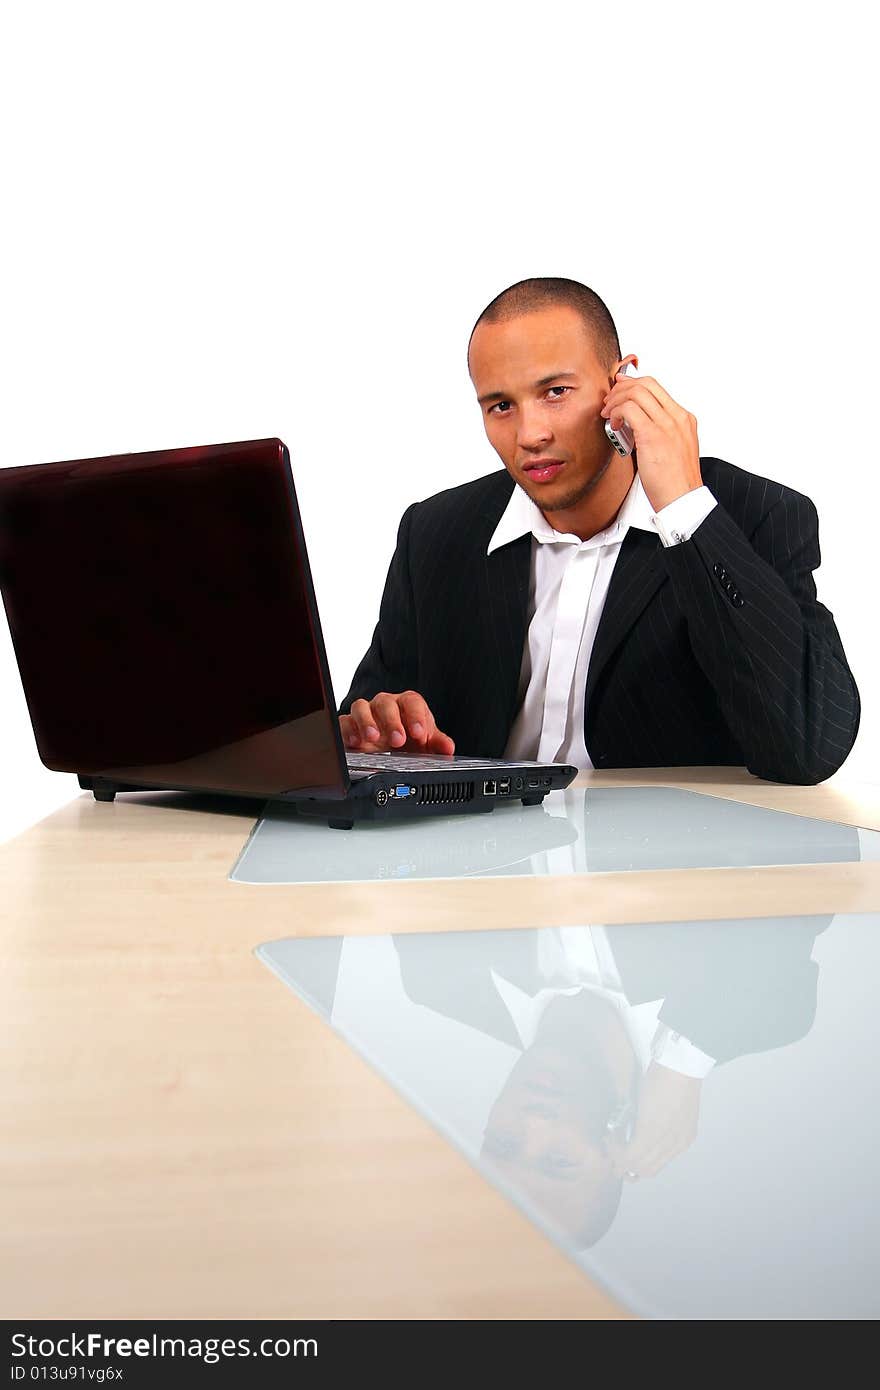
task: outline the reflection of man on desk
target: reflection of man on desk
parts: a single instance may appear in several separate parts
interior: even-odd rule
[[[592,1245],[608,1227],[618,1207],[621,1180],[652,1176],[696,1138],[701,1083],[714,1064],[713,1059],[656,1020],[656,1011],[630,1006],[620,987],[604,988],[614,976],[598,967],[589,971],[590,984],[545,988],[532,998],[493,972],[493,979],[513,1018],[524,1050],[489,1115],[481,1154],[507,1182],[528,1198],[581,1247]],[[574,954],[582,956],[592,937],[586,929],[573,929],[579,939]],[[601,936],[591,942],[601,949]]]
[[[404,988],[413,1000],[522,1050],[490,1112],[481,1153],[485,1163],[570,1243],[580,1249],[598,1241],[614,1220],[624,1180],[653,1177],[696,1138],[702,1081],[715,1066],[749,1052],[762,1052],[793,1042],[807,1034],[815,1016],[817,968],[809,956],[816,936],[830,918],[790,919],[446,934],[442,937],[395,936]]]
[[[627,378],[615,325],[601,298],[575,281],[545,278],[523,281],[503,292],[481,314],[470,338],[468,364],[488,437],[505,468],[411,506],[402,519],[373,640],[341,705],[341,732],[351,749],[451,752],[563,761],[585,768],[744,764],[759,777],[794,783],[815,783],[837,771],[855,741],[860,700],[831,614],[817,600],[813,572],[820,563],[816,509],[806,496],[716,458],[700,458],[696,420],[652,377]],[[604,430],[631,426],[636,447],[629,457],[616,453]],[[428,390],[428,427],[442,429],[443,405]]]

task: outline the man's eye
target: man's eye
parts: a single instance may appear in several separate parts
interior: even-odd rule
[[[484,1139],[484,1149],[487,1154],[499,1158],[511,1158],[518,1151],[518,1143],[514,1135],[503,1133],[487,1133]]]
[[[566,392],[571,390],[571,387],[562,385],[554,386],[549,388],[551,392]],[[557,399],[560,397],[556,397]]]
[[[490,409],[489,412],[490,414],[496,411],[499,411],[500,406],[509,406],[511,402],[505,401],[495,403]],[[499,413],[507,413],[506,410]]]

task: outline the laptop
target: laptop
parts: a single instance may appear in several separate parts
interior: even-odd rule
[[[578,771],[570,765],[458,756],[347,753],[343,745],[287,447],[277,438],[0,469],[0,587],[40,758],[47,768],[71,773],[100,801],[112,801],[118,792],[168,789],[280,800],[301,815],[319,817],[335,828],[351,829],[355,823],[491,811],[506,800],[538,805],[549,791],[567,787]]]

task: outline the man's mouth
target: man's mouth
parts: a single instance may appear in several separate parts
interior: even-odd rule
[[[530,481],[541,483],[549,482],[556,477],[564,465],[564,461],[553,459],[540,459],[532,462],[524,466],[524,471]]]

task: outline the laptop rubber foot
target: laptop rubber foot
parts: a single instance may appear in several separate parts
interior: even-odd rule
[[[93,796],[96,801],[105,802],[113,802],[117,791],[113,788],[93,788]]]
[[[330,827],[343,830],[349,830],[353,828],[353,820],[330,819],[328,823]]]
[[[528,806],[541,805],[544,798],[543,794],[539,795],[533,795],[523,796],[521,799],[523,805]]]

